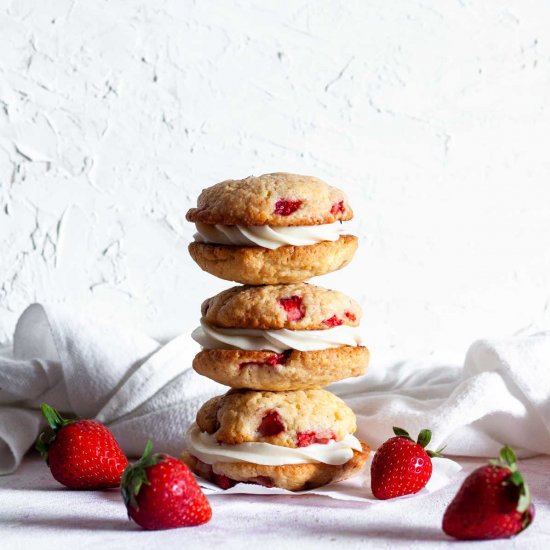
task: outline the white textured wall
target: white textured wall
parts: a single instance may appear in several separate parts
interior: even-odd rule
[[[420,354],[461,353],[472,339],[484,335],[502,335],[550,321],[550,2],[530,0],[316,1],[0,0],[0,342],[9,341],[18,314],[31,301],[49,299],[135,323],[155,336],[173,334],[196,325],[201,300],[229,285],[199,271],[185,253],[192,230],[183,217],[202,187],[226,178],[282,170],[316,175],[346,189],[353,201],[362,244],[357,258],[345,271],[320,279],[321,284],[342,289],[361,300],[365,311],[365,330],[378,362]]]

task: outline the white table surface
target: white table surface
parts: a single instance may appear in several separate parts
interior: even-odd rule
[[[159,544],[164,548],[240,548],[284,549],[299,548],[343,548],[350,550],[357,548],[447,548],[454,544],[440,529],[442,515],[445,507],[455,493],[462,478],[481,463],[475,460],[461,461],[464,470],[456,482],[434,494],[369,505],[336,501],[329,498],[313,496],[284,496],[252,497],[243,495],[210,497],[214,518],[202,527],[166,531],[146,532],[128,520],[118,491],[91,492],[69,491],[58,484],[38,457],[27,458],[15,475],[0,477],[0,549],[7,550],[36,548],[61,550],[67,548],[82,550],[94,548],[115,549],[143,548],[147,545]],[[509,540],[469,543],[462,543],[460,547],[548,549],[550,544],[550,457],[540,457],[522,461],[522,470],[531,486],[537,510],[534,524],[518,537]]]

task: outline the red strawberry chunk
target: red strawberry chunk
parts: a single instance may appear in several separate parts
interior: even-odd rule
[[[248,479],[246,483],[255,484],[270,488],[274,487],[274,482],[272,478],[268,476],[264,476],[260,475],[253,478]]]
[[[279,365],[284,366],[292,350],[287,350],[280,354],[273,355],[269,357],[263,361],[251,361],[243,362],[239,364],[239,368],[243,368],[251,366],[256,366],[260,367],[267,366],[275,366]]]
[[[274,366],[272,365],[284,364],[285,359],[284,358],[283,354],[279,354],[271,356],[265,360],[265,364]]]
[[[211,480],[212,478],[212,470],[213,472],[212,466],[201,461],[195,457],[194,457],[197,461],[195,468],[198,474],[199,475],[207,479]]]
[[[297,437],[297,441],[298,447],[305,447],[315,443],[320,444],[328,444],[332,440],[336,440],[336,435],[332,432],[321,433],[314,431],[304,431],[302,432],[298,432]]]
[[[282,298],[279,301],[280,304],[287,313],[287,319],[290,321],[297,321],[303,319],[305,315],[305,307],[303,304],[303,299],[301,296],[293,295],[293,296]]]
[[[267,437],[275,436],[281,433],[285,432],[285,427],[283,423],[282,419],[279,413],[275,410],[269,410],[263,417],[260,425],[258,429],[262,436]]]
[[[284,216],[289,216],[300,208],[303,203],[304,202],[300,200],[281,199],[276,202],[275,207],[274,213]]]
[[[333,315],[333,316],[323,321],[323,325],[324,324],[329,327],[333,327],[342,325],[344,321],[340,319],[335,315]]]
[[[356,315],[353,313],[349,311],[346,311],[345,314],[346,318],[353,322],[356,321]]]
[[[222,474],[217,474],[212,471],[211,477],[213,482],[221,488],[226,490],[234,486],[237,482],[226,476]]]
[[[209,480],[216,484],[221,488],[225,490],[234,486],[238,482],[222,474],[218,474],[213,472],[212,466],[203,462],[195,457],[197,462],[195,467],[197,474],[204,478]]]
[[[345,209],[344,205],[344,201],[343,200],[333,204],[331,207],[330,213],[336,216],[340,213],[344,213]]]

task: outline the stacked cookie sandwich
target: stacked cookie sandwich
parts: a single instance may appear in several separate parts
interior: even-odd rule
[[[370,452],[367,446],[353,435],[356,429],[355,415],[342,400],[321,388],[329,383],[366,373],[369,351],[361,345],[358,329],[361,313],[359,305],[345,294],[304,283],[310,277],[339,269],[349,263],[357,247],[357,238],[346,233],[344,221],[352,218],[352,211],[343,193],[316,178],[283,173],[276,173],[239,180],[227,180],[204,190],[198,200],[198,206],[188,212],[187,219],[196,225],[197,233],[189,248],[192,257],[202,269],[221,278],[245,284],[224,291],[203,302],[201,324],[192,335],[204,349],[194,358],[193,367],[197,372],[232,388],[224,395],[213,398],[201,407],[187,437],[187,449],[182,458],[195,473],[226,488],[240,482],[279,487],[294,491],[308,489],[350,477],[362,468]]]

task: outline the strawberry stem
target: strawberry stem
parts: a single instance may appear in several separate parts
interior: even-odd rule
[[[42,403],[40,407],[41,411],[47,422],[50,428],[56,432],[62,427],[63,427],[74,422],[74,420],[70,420],[64,419],[56,409],[52,407],[45,403]]]
[[[430,450],[426,450],[426,453],[432,458],[438,457],[439,458],[444,458],[443,451],[445,450],[446,446],[442,446],[444,447],[441,447],[435,451]]]
[[[510,447],[506,445],[501,450],[497,459],[493,459],[488,462],[495,466],[506,468],[513,472],[517,471],[517,458],[515,452]]]
[[[514,471],[517,467],[517,458],[515,452],[507,445],[501,449],[500,454],[500,458],[502,462],[506,464]]]

